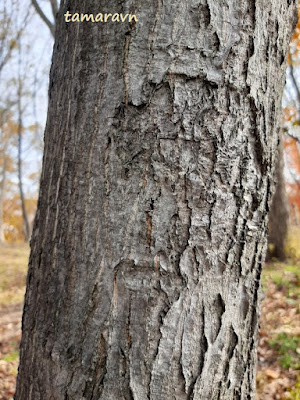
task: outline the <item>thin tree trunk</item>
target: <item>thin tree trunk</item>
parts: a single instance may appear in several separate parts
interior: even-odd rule
[[[28,242],[30,238],[30,227],[27,212],[25,203],[25,199],[23,187],[22,168],[22,122],[23,121],[19,120],[18,124],[18,183],[20,196],[22,213],[24,230],[24,242]]]
[[[103,8],[122,13],[137,13],[138,23],[65,23],[64,12],[99,13],[99,5],[92,1],[64,0],[58,15],[56,37],[50,81],[48,120],[45,135],[45,150],[37,215],[33,232],[23,322],[20,363],[15,400],[77,400],[81,399],[104,400],[243,400],[254,399],[260,277],[267,244],[266,236],[274,173],[286,55],[293,22],[297,16],[295,1],[278,0],[234,1],[122,1],[103,2]]]
[[[17,158],[18,180],[19,191],[21,204],[24,232],[24,242],[28,242],[30,238],[30,227],[27,213],[26,209],[24,192],[23,187],[22,164],[22,131],[23,127],[22,114],[23,114],[21,102],[22,100],[22,84],[20,68],[21,68],[21,44],[19,44],[19,48],[18,71],[18,99],[17,103],[18,113],[18,149]]]
[[[4,217],[3,213],[5,194],[6,179],[7,167],[7,141],[4,134],[3,129],[6,119],[5,117],[6,111],[4,108],[0,113],[0,143],[1,145],[0,156],[2,159],[1,177],[0,184],[0,244],[5,242],[4,227]]]
[[[0,184],[0,245],[5,242],[4,228],[3,213],[3,208],[5,193],[6,173],[6,162],[5,155],[3,161],[3,166],[1,179]],[[6,152],[3,152],[3,156],[5,153]]]
[[[276,168],[276,188],[275,193],[273,197],[272,204],[270,212],[270,220],[269,227],[270,225],[269,243],[274,247],[269,249],[269,257],[275,257],[282,261],[286,258],[285,251],[285,246],[288,227],[289,216],[288,201],[286,194],[285,187],[285,182],[283,170],[284,166],[283,143],[281,138],[278,149],[278,156]]]

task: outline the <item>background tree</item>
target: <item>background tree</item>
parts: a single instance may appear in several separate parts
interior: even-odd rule
[[[28,21],[29,14],[28,9],[25,13],[22,19],[20,20],[18,25],[15,24],[15,21],[18,8],[18,0],[12,0],[8,1],[4,0],[3,1],[0,7],[0,77],[1,79],[1,74],[5,66],[10,60],[14,50],[17,48],[17,43],[23,32],[25,28]]]
[[[44,80],[41,67],[47,58],[46,51],[41,52],[37,51],[30,38],[32,34],[31,28],[35,28],[33,7],[27,7],[25,2],[11,1],[4,1],[0,7],[1,18],[0,23],[0,35],[1,39],[0,58],[1,71],[0,82],[2,95],[0,101],[0,108],[3,113],[10,116],[10,120],[18,127],[18,142],[10,141],[5,153],[13,160],[9,171],[2,170],[7,164],[4,159],[0,160],[2,176],[9,177],[10,185],[5,185],[6,178],[1,180],[1,210],[15,210],[14,207],[3,207],[3,201],[10,201],[14,204],[18,204],[24,217],[24,227],[22,236],[28,241],[32,215],[27,216],[26,204],[31,202],[37,195],[37,183],[35,191],[32,184],[33,180],[37,181],[39,167],[38,160],[41,156],[41,132],[38,128],[42,121],[41,114],[43,99],[41,93],[42,81]],[[18,230],[18,226],[8,226],[6,222],[4,238],[12,237],[10,233],[12,228]],[[4,221],[15,221],[14,216],[5,215],[3,211],[0,220]],[[16,138],[15,132],[11,131],[12,137]],[[20,201],[15,203],[16,195]],[[32,3],[28,0],[28,6]],[[35,99],[39,97],[38,103]],[[43,54],[43,60],[40,59]]]
[[[298,125],[300,105],[300,94],[297,75],[295,69],[299,62],[299,55],[300,41],[299,37],[300,31],[300,9],[298,9],[298,22],[291,39],[288,57],[288,67],[287,80],[283,102],[284,103],[282,124],[283,128],[278,149],[278,162],[276,171],[276,180],[277,184],[270,213],[269,257],[273,256],[281,260],[285,260],[285,246],[289,223],[295,224],[297,220],[294,215],[298,213],[297,203],[300,203],[300,191],[297,184],[298,175],[293,172],[295,166],[300,168],[300,158],[298,149],[292,153],[288,151],[291,143],[295,143],[297,148],[297,143],[300,140],[299,129],[297,133],[294,128]],[[289,192],[287,197],[286,188]],[[289,214],[291,214],[291,218],[289,221]]]
[[[11,147],[15,144],[16,140],[16,128],[15,124],[10,120],[11,116],[7,110],[3,109],[4,110],[0,110],[0,245],[5,241],[4,228],[4,206],[5,194],[7,185],[8,173],[12,171],[13,169],[14,162],[10,154]]]
[[[23,132],[23,117],[22,98],[24,94],[23,81],[21,73],[22,55],[21,51],[22,47],[21,45],[21,41],[19,41],[18,59],[18,63],[17,94],[17,103],[18,125],[18,146],[17,159],[18,181],[19,191],[21,203],[22,214],[23,218],[24,236],[25,242],[28,242],[30,238],[30,226],[27,212],[26,208],[24,191],[23,186],[22,161],[22,154]]]
[[[287,162],[286,161],[289,177],[290,177],[289,181],[287,185],[287,192],[289,200],[291,212],[291,222],[295,225],[300,225],[300,148],[298,139],[290,136],[285,137],[285,143],[284,143]]]
[[[299,17],[297,25],[292,37],[288,59],[289,68],[288,69],[288,84],[285,92],[283,116],[284,140],[284,144],[286,160],[286,174],[288,177],[287,187],[291,213],[291,222],[295,224],[299,224],[300,210],[300,128],[300,91],[299,84],[300,80],[299,71],[300,30],[300,8],[298,12]]]
[[[184,2],[180,1],[148,2],[123,1],[120,13],[136,12],[139,23],[65,24],[64,12],[99,12],[98,5],[90,1],[63,1],[57,20],[56,37],[50,83],[48,121],[45,134],[45,149],[38,208],[32,240],[24,313],[19,372],[15,399],[149,399],[153,400],[180,399],[251,399],[254,395],[256,348],[260,276],[266,248],[266,234],[273,183],[286,55],[295,14],[295,2],[283,0],[247,2]],[[110,9],[117,9],[119,2],[111,1]]]
[[[14,136],[14,129],[8,129],[12,127],[11,121],[12,117],[12,108],[15,103],[11,98],[11,94],[4,92],[1,97],[0,112],[0,169],[1,173],[0,178],[0,243],[3,243],[4,239],[3,218],[3,204],[5,196],[7,175],[12,169],[12,159],[9,153]],[[0,7],[0,82],[2,78],[2,72],[11,59],[18,46],[18,41],[25,29],[29,14],[28,10],[18,24],[15,23],[15,19],[18,6],[18,2],[13,0],[9,2],[4,0]],[[9,89],[7,84],[6,89]]]
[[[284,155],[283,138],[281,137],[278,149],[278,153],[276,169],[276,189],[273,198],[270,212],[269,235],[269,242],[273,247],[269,246],[269,257],[275,257],[280,260],[284,260],[286,258],[285,249],[285,245],[287,236],[289,219],[289,210],[288,199],[286,193],[286,184],[284,176]]]
[[[48,17],[46,12],[41,8],[39,2],[36,0],[32,0],[32,4],[34,7],[37,13],[48,27],[50,31],[52,36],[54,37],[55,31],[55,21],[56,15],[58,11],[59,3],[57,0],[49,0],[49,1],[51,8],[53,20],[52,20]]]

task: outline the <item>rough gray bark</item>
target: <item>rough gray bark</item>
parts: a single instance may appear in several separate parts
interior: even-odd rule
[[[284,0],[229,1],[201,0],[115,1],[103,2],[64,0],[58,16],[49,94],[50,99],[38,210],[33,233],[24,312],[19,372],[15,399],[171,400],[254,399],[260,276],[266,248],[267,215],[272,192],[280,110],[289,38],[296,18],[296,2]],[[67,9],[71,12],[96,13],[110,11],[137,14],[138,23],[90,23],[66,24],[62,18]]]
[[[268,258],[275,257],[280,260],[284,260],[286,258],[285,251],[285,245],[288,228],[289,215],[288,202],[285,187],[285,181],[283,172],[284,164],[284,157],[283,153],[284,151],[283,146],[282,139],[281,137],[278,149],[278,155],[276,169],[276,189],[272,201],[271,210],[270,208],[269,229],[270,232],[269,237],[269,244],[273,244],[273,248],[268,250]]]

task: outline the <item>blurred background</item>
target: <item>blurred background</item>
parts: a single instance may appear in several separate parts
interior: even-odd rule
[[[36,209],[43,148],[43,133],[46,121],[48,92],[48,80],[55,29],[54,16],[57,12],[59,0],[1,0],[0,9],[0,212],[0,399],[8,400],[13,398],[18,362],[18,348],[21,335],[21,319],[31,232]],[[277,186],[270,214],[269,241],[267,260],[263,273],[262,282],[264,299],[262,304],[258,356],[257,387],[257,400],[282,399],[300,400],[300,210],[300,25],[299,21],[290,43],[286,76],[286,85],[282,101],[281,134],[276,175]]]

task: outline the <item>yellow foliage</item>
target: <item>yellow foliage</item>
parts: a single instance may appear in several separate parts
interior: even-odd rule
[[[10,42],[10,48],[12,49],[16,49],[18,46],[18,44],[16,40],[12,39]]]
[[[5,227],[4,231],[5,239],[10,242],[24,241],[23,219],[22,214],[20,197],[17,195],[12,198],[5,200],[3,206],[3,219]],[[28,215],[29,220],[31,225],[32,225],[36,210],[37,204],[37,199],[25,199],[25,204]]]
[[[300,261],[300,227],[296,226],[291,226],[288,233],[286,243],[285,250],[288,257],[293,259],[296,261]]]

